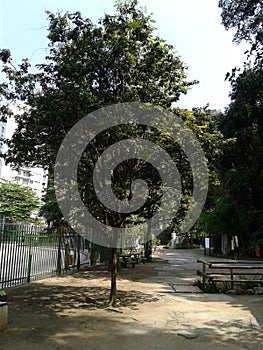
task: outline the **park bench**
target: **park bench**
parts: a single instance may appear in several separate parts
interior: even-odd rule
[[[197,262],[202,264],[202,270],[197,270],[197,274],[202,277],[202,282],[203,286],[206,282],[211,282],[215,283],[219,282],[224,283],[230,283],[233,290],[235,284],[248,283],[263,284],[263,262],[258,262],[250,261],[252,262],[232,261],[228,262],[216,261],[207,261],[203,259],[198,259]]]
[[[134,268],[136,264],[137,263],[135,258],[130,254],[121,254],[119,255],[118,256],[118,266],[121,267],[126,268],[130,265]]]

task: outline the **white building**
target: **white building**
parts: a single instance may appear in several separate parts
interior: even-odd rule
[[[43,195],[45,191],[47,184],[47,176],[45,172],[42,168],[38,168],[34,167],[30,168],[26,167],[22,167],[17,170],[11,169],[11,167],[4,164],[1,178],[7,180],[18,183],[20,185],[29,187],[37,196],[38,198],[42,198]]]
[[[18,183],[18,184],[26,186],[36,193],[37,197],[42,198],[43,195],[46,189],[47,183],[47,174],[42,168],[38,167],[31,167],[33,168],[26,167],[22,167],[17,170],[12,169],[10,166],[5,164],[3,159],[1,159],[0,166],[0,178]],[[16,127],[16,123],[13,119],[9,119],[7,123],[0,122],[0,136],[3,140],[3,138],[11,139]],[[0,152],[3,153],[7,151],[7,146],[0,142]]]

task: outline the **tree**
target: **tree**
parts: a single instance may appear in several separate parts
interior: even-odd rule
[[[257,59],[261,60],[260,56],[262,52],[263,34],[263,30],[262,26],[263,22],[263,4],[261,0],[219,0],[219,6],[222,10],[222,22],[226,29],[228,30],[232,28],[236,28],[236,32],[234,36],[234,41],[238,43],[244,40],[251,44],[251,54],[257,54],[256,57]]]
[[[262,219],[262,191],[263,185],[262,170],[262,157],[263,121],[262,117],[263,95],[262,55],[263,33],[262,29],[263,19],[263,5],[262,1],[256,0],[243,1],[243,0],[232,1],[220,0],[219,5],[222,9],[222,17],[223,23],[226,29],[235,28],[236,32],[233,40],[238,43],[242,40],[247,41],[251,46],[248,56],[255,59],[252,65],[251,61],[245,62],[243,71],[233,69],[231,74],[226,75],[232,84],[231,102],[224,115],[220,124],[220,128],[225,137],[235,138],[236,142],[232,144],[225,151],[222,158],[222,178],[224,190],[230,195],[238,206],[240,211],[245,213],[247,229],[247,234],[244,238],[244,244],[247,248],[254,237],[258,237],[263,235]],[[261,237],[258,241],[262,241]]]
[[[10,53],[6,48],[1,55],[4,66],[3,70],[7,76],[7,82],[1,85],[2,96],[9,102],[20,102],[23,113],[15,116],[18,126],[12,140],[8,142],[9,149],[5,157],[6,161],[16,165],[26,164],[42,166],[49,170],[49,185],[43,210],[49,221],[63,222],[63,217],[56,203],[53,187],[54,166],[58,150],[65,136],[74,124],[88,114],[102,107],[122,102],[141,102],[155,105],[171,110],[172,104],[195,83],[186,81],[186,68],[173,47],[154,34],[153,20],[138,8],[137,1],[116,1],[116,15],[106,15],[95,24],[88,19],[83,18],[80,13],[54,15],[48,11],[49,27],[49,46],[50,50],[45,63],[37,65],[38,73],[30,73],[30,63],[25,59],[17,68],[13,66]],[[119,199],[132,197],[131,181],[138,176],[143,176],[150,186],[151,197],[147,202],[141,218],[135,215],[133,219],[113,214],[99,203],[92,188],[92,173],[99,156],[109,145],[132,136],[141,136],[153,141],[160,139],[159,143],[174,156],[181,160],[181,168],[186,177],[183,182],[186,194],[184,199],[185,207],[181,214],[186,211],[191,184],[190,167],[183,152],[179,152],[178,145],[172,144],[167,134],[156,129],[150,130],[141,124],[134,132],[133,124],[114,128],[96,137],[84,151],[78,166],[78,188],[82,199],[90,211],[103,222],[120,228],[129,219],[131,225],[152,215],[157,207],[161,195],[160,180],[156,171],[148,164],[137,159],[121,164],[114,171],[112,188]],[[203,140],[212,163],[216,156],[211,141],[220,140],[220,136],[210,128],[209,113],[198,111],[182,116],[177,109],[174,113],[189,121],[197,135]],[[116,248],[111,249],[112,272],[110,306],[116,303]],[[1,109],[3,116],[7,115],[7,108],[4,104]],[[156,180],[158,185],[152,185]]]
[[[262,152],[263,146],[262,142],[263,138],[263,122],[262,118],[263,106],[263,75],[261,70],[256,68],[245,71],[238,76],[233,86],[233,90],[231,95],[232,101],[221,121],[220,127],[225,137],[235,138],[236,141],[227,148],[224,153],[222,159],[222,178],[225,190],[230,194],[238,205],[241,211],[246,213],[248,229],[248,233],[244,240],[246,246],[248,246],[251,237],[260,230],[263,233],[262,223],[256,217],[260,218],[262,214],[262,201],[263,175],[262,160],[263,156]]]
[[[214,204],[212,208],[208,211],[203,213],[201,220],[201,227],[214,238],[214,245],[215,251],[219,250],[218,252],[220,255],[221,244],[220,239],[222,235],[228,235],[232,237],[237,236],[241,245],[243,250],[245,249],[244,244],[244,239],[247,234],[247,221],[245,213],[243,212],[234,200],[231,195],[227,194],[222,195],[214,198]]]
[[[88,19],[83,18],[79,12],[72,14],[55,15],[49,12],[48,17],[50,22],[48,35],[50,51],[46,62],[37,66],[39,71],[33,74],[29,72],[30,66],[28,60],[23,60],[18,68],[14,68],[9,50],[2,50],[3,71],[6,73],[9,83],[2,84],[1,89],[3,96],[10,101],[24,101],[23,112],[20,116],[16,115],[17,129],[12,139],[8,144],[9,150],[6,155],[6,161],[17,165],[21,164],[40,165],[48,169],[52,186],[52,179],[56,155],[62,141],[72,126],[85,115],[101,107],[119,102],[134,101],[148,102],[168,108],[179,99],[180,94],[186,92],[192,84],[186,80],[185,70],[186,66],[179,58],[173,47],[154,35],[154,29],[150,16],[146,16],[137,6],[137,1],[117,1],[116,6],[116,14],[112,16],[106,15],[95,25]],[[111,294],[110,303],[115,304],[116,295]],[[116,251],[112,251],[112,261],[116,261]],[[84,187],[83,196],[89,197]],[[2,110],[3,116],[7,106],[3,106]],[[92,151],[96,154],[97,150],[95,146]],[[107,220],[107,216],[102,219]]]
[[[39,208],[39,200],[33,192],[27,187],[19,185],[20,184],[10,182],[2,179],[0,189],[0,214],[9,222],[15,223],[18,222],[36,222],[36,219],[32,216],[33,212]]]

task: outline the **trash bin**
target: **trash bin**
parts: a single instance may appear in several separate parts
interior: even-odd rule
[[[256,257],[261,257],[261,248],[257,247],[255,249]]]

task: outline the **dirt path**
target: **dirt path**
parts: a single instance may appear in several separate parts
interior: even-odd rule
[[[106,349],[135,350],[153,349],[168,350],[172,349],[215,350],[224,349],[228,350],[243,349],[263,350],[263,296],[237,296],[191,293],[175,293],[171,285],[184,281],[190,286],[196,275],[196,259],[201,251],[169,251],[166,256],[162,256],[163,261],[150,264],[141,264],[132,269],[121,269],[118,282],[119,294],[119,304],[117,309],[105,307],[109,294],[109,273],[99,269],[95,271],[86,270],[59,278],[52,278],[36,282],[26,286],[8,290],[9,308],[9,321],[8,330],[0,335],[0,350],[31,349],[41,350],[54,349],[102,350]]]

